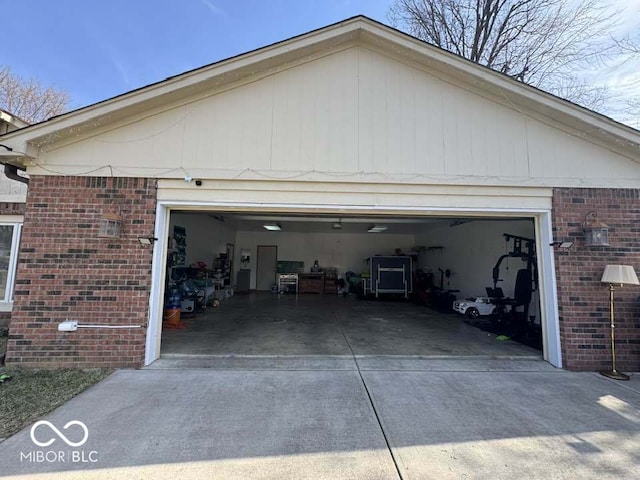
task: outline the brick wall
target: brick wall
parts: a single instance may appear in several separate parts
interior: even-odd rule
[[[137,242],[138,236],[152,236],[154,232],[156,189],[154,180],[135,178],[33,176],[28,191],[6,362],[35,367],[75,366],[80,367],[138,367],[143,365],[151,276],[152,249]],[[115,204],[124,218],[123,232],[120,239],[97,238],[100,216],[113,209]],[[67,318],[86,323],[114,325],[141,324],[143,329],[82,329],[69,333],[57,332],[57,324]]]
[[[23,215],[25,211],[25,203],[0,202],[0,215]]]
[[[553,204],[553,219],[554,239],[575,241],[574,246],[568,250],[555,249],[561,342],[565,368],[576,370],[597,370],[609,368],[611,363],[609,317],[608,286],[599,283],[606,264],[619,264],[632,265],[640,274],[640,189],[585,189],[575,188],[571,189],[554,189]],[[626,286],[615,290],[616,340],[616,350],[619,370],[640,371],[640,287]],[[609,247],[585,247],[582,229],[586,214],[591,211],[598,212],[598,219],[609,226]]]

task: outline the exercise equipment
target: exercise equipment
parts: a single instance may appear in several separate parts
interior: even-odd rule
[[[511,251],[499,257],[492,271],[493,283],[493,288],[487,287],[487,296],[492,297],[492,301],[496,306],[496,320],[500,322],[509,323],[520,328],[527,326],[527,322],[532,293],[538,289],[537,262],[535,247],[535,240],[515,235],[503,233],[507,243],[513,242]],[[515,283],[513,297],[505,297],[502,289],[498,287],[498,282],[504,281],[500,277],[500,267],[503,261],[509,258],[517,258],[527,263],[525,267],[518,270]],[[517,311],[520,307],[523,311]]]

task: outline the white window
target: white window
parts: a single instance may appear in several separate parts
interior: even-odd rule
[[[22,228],[22,223],[8,223],[0,221],[0,303],[8,303],[13,301],[13,295],[18,254],[21,230]]]

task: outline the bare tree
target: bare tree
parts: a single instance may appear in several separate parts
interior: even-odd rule
[[[611,10],[600,0],[443,0],[396,0],[389,12],[389,18],[394,25],[421,39],[519,80],[590,108],[601,109],[607,97],[607,87],[591,86],[581,78],[580,73],[596,66],[602,66],[619,51],[620,47],[611,36],[619,20],[620,12]]]
[[[0,65],[0,108],[13,114],[28,123],[36,123],[65,112],[68,108],[70,98],[66,91],[49,86],[43,86],[36,79],[25,79],[13,73],[9,67]]]

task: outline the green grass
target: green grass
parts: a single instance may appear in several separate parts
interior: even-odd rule
[[[112,370],[101,370],[97,369],[89,370],[72,369],[40,370],[11,367],[2,367],[0,372],[12,376],[11,380],[0,384],[0,438],[5,438],[28,426],[40,417],[51,411],[110,374]]]

